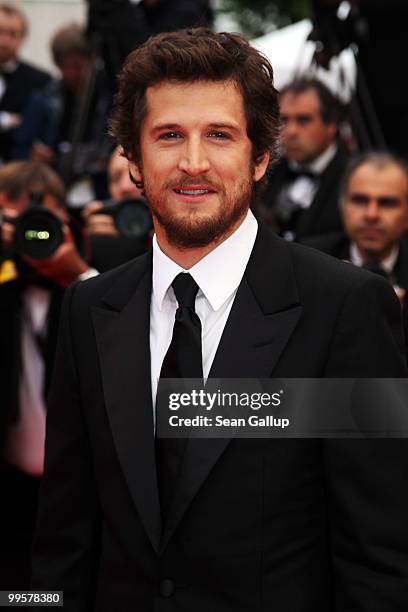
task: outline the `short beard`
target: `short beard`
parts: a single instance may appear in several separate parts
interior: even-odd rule
[[[191,214],[181,219],[166,209],[164,215],[159,206],[155,206],[155,202],[151,195],[149,187],[145,185],[146,196],[153,216],[164,230],[169,243],[180,249],[188,249],[205,247],[213,243],[217,244],[227,237],[232,229],[239,220],[244,217],[254,198],[254,182],[248,179],[240,185],[240,189],[235,199],[224,194],[225,201],[215,215],[200,216],[195,210]]]

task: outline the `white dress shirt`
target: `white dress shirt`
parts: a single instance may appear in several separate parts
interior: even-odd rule
[[[378,263],[388,275],[391,275],[397,260],[399,252],[398,246],[395,246],[391,253],[385,258]],[[364,263],[363,259],[355,243],[351,243],[350,248],[350,259],[351,263],[359,267],[363,267]]]
[[[310,207],[317,192],[319,185],[318,180],[305,176],[300,176],[288,187],[288,195],[291,200],[299,205],[302,209],[306,209]],[[319,156],[311,163],[303,165],[302,167],[314,174],[318,178],[326,169],[336,154],[337,150],[337,144],[332,144]],[[289,165],[295,169],[299,169],[299,164],[293,162]]]
[[[155,237],[153,239],[153,263],[152,294],[150,314],[150,337],[151,371],[153,407],[155,403],[157,387],[163,360],[171,342],[177,303],[171,284],[178,273],[189,272],[199,287],[195,303],[195,310],[201,321],[202,331],[203,372],[204,378],[208,377],[211,367],[239,285],[241,281],[256,239],[258,223],[250,210],[246,218],[233,234],[191,268],[186,271],[162,252]]]
[[[43,472],[46,411],[43,389],[45,378],[45,363],[35,339],[36,334],[46,336],[47,318],[50,301],[50,292],[44,288],[32,286],[26,289],[22,296],[23,304],[21,336],[21,351],[22,355],[19,388],[19,419],[8,431],[4,457],[11,465],[27,474],[34,476],[41,476]]]
[[[4,73],[12,74],[18,67],[18,62],[13,59],[1,65],[0,84],[0,101],[4,96],[7,88],[6,79],[5,81]],[[12,119],[12,113],[5,111],[0,111],[0,131],[6,131],[10,129],[10,127],[14,127]]]

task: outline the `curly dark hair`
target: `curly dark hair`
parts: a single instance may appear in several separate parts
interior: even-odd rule
[[[250,45],[246,39],[238,34],[226,33],[215,33],[205,28],[193,28],[170,33],[163,33],[152,37],[129,55],[119,75],[119,89],[114,112],[110,122],[110,133],[123,148],[124,154],[129,160],[138,163],[140,159],[140,128],[146,113],[146,89],[164,81],[183,83],[202,81],[223,81],[230,80],[236,83],[243,97],[247,123],[247,132],[253,146],[253,161],[257,161],[268,151],[272,163],[275,159],[280,127],[278,93],[273,84],[273,70],[269,61]]]

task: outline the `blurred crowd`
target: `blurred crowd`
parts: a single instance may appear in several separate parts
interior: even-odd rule
[[[25,15],[13,5],[0,4],[0,314],[1,318],[0,353],[1,408],[0,413],[0,479],[4,495],[0,510],[0,589],[28,588],[30,569],[30,545],[34,527],[39,483],[43,469],[46,403],[45,399],[52,371],[60,307],[64,290],[70,283],[104,272],[148,250],[153,227],[143,194],[129,173],[128,163],[108,137],[108,120],[114,97],[111,74],[102,66],[117,65],[102,47],[96,48],[85,27],[70,23],[55,33],[49,45],[59,75],[59,79],[20,59],[20,49],[29,28]],[[386,277],[394,288],[404,313],[408,302],[408,248],[406,240],[408,221],[408,176],[405,162],[389,150],[355,153],[346,138],[347,110],[320,80],[304,77],[287,84],[280,94],[282,126],[280,160],[271,170],[267,189],[254,204],[254,212],[286,240],[294,240]],[[141,20],[137,36],[140,44],[150,33],[211,22],[208,2],[146,0],[137,6]]]

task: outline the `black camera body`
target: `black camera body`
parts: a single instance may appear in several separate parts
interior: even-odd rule
[[[15,219],[9,219],[7,220],[15,225],[14,246],[15,252],[23,256],[27,256],[35,259],[42,260],[50,258],[62,243],[64,239],[63,232],[63,225],[59,218],[46,209],[43,204],[43,192],[35,192],[31,194],[30,201],[25,211]]]
[[[146,238],[153,226],[152,219],[149,207],[143,198],[133,198],[131,199],[124,199],[117,201],[111,199],[103,201],[104,208],[93,214],[106,214],[112,216],[116,227],[121,235],[128,238]]]

